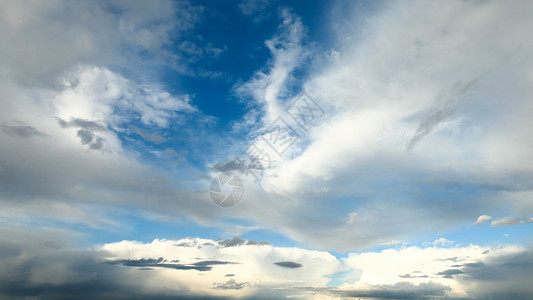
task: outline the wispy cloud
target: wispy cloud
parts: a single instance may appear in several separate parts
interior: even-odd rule
[[[300,17],[294,14],[288,9],[283,9],[280,11],[281,23],[279,26],[278,31],[273,37],[265,42],[265,44],[272,54],[272,58],[266,65],[266,71],[261,70],[255,72],[252,79],[242,84],[235,87],[236,92],[244,99],[250,96],[259,106],[259,108],[264,110],[265,114],[263,122],[268,124],[282,114],[282,105],[287,98],[288,89],[286,85],[290,78],[291,73],[301,65],[307,58],[309,51],[302,43],[305,36],[306,29],[302,23]]]
[[[492,226],[509,226],[513,225],[526,224],[533,223],[533,218],[527,217],[509,217],[501,219],[492,221],[490,224]]]

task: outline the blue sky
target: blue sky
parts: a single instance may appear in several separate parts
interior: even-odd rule
[[[533,40],[529,39],[533,9],[529,2],[465,1],[434,2],[368,1],[277,1],[271,0],[229,1],[62,1],[32,2],[2,1],[0,9],[0,195],[0,299],[34,297],[41,299],[90,298],[277,299],[295,297],[307,299],[530,299],[533,211],[533,157],[532,120]]]

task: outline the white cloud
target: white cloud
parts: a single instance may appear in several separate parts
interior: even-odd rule
[[[437,239],[430,243],[428,243],[429,245],[438,246],[448,246],[453,244],[455,242],[445,239],[447,238],[440,237],[442,238]]]
[[[130,78],[108,66],[140,63],[135,50],[147,50],[155,56],[166,58],[165,44],[173,30],[185,30],[193,24],[199,10],[184,4],[176,21],[174,2],[161,2],[145,10],[139,2],[120,2],[118,11],[124,12],[117,20],[97,2],[63,6],[61,2],[35,3],[27,10],[14,1],[2,3],[1,55],[6,58],[1,69],[2,122],[20,121],[51,137],[44,139],[20,139],[6,133],[1,137],[11,142],[0,145],[2,196],[10,200],[42,201],[48,199],[59,201],[57,214],[72,214],[95,227],[109,224],[99,218],[59,205],[70,200],[135,204],[168,214],[185,215],[203,224],[218,225],[217,216],[245,217],[257,222],[249,228],[268,228],[309,245],[328,249],[347,250],[386,243],[407,237],[428,226],[443,228],[462,220],[471,220],[481,212],[493,214],[499,207],[509,211],[518,206],[524,208],[524,215],[533,212],[527,191],[533,169],[526,161],[531,161],[531,91],[533,77],[527,65],[533,45],[522,37],[529,35],[531,5],[527,2],[520,8],[496,2],[405,5],[392,1],[364,22],[339,29],[338,40],[343,42],[324,63],[325,67],[310,74],[306,89],[327,111],[324,123],[311,129],[308,134],[310,141],[299,156],[288,156],[263,180],[263,190],[256,186],[247,188],[245,201],[231,211],[220,212],[212,208],[206,193],[201,192],[203,181],[192,181],[190,190],[177,190],[167,173],[140,165],[132,153],[123,153],[120,141],[112,131],[99,131],[92,136],[76,127],[60,128],[54,115],[69,123],[75,118],[92,121],[121,130],[120,125],[137,117],[145,125],[165,127],[175,120],[175,113],[194,111],[187,96],[174,96],[136,74]],[[265,110],[264,125],[282,113],[294,71],[308,56],[308,50],[303,44],[305,28],[298,17],[284,10],[278,34],[265,43],[273,55],[266,70],[258,71],[252,79],[236,89],[251,94]],[[458,183],[493,188],[498,191],[480,199],[458,188]],[[10,201],[11,211],[40,212],[40,206],[30,208],[28,202]],[[323,207],[344,197],[347,210],[332,213]],[[86,151],[92,145],[99,147],[97,136],[103,138],[104,149],[113,151],[111,155]],[[65,87],[56,83],[65,70],[69,71]],[[247,122],[262,115],[255,110]],[[515,219],[505,219],[492,222],[513,223]],[[415,136],[419,137],[408,152],[408,146]],[[39,49],[41,55],[33,55],[32,49]],[[128,45],[134,50],[121,54]]]
[[[151,242],[125,241],[110,243],[84,250],[73,245],[79,234],[68,230],[12,228],[8,230],[0,228],[0,266],[4,272],[0,273],[0,296],[12,298],[22,289],[38,288],[44,293],[51,291],[56,295],[71,298],[83,291],[85,296],[110,299],[133,298],[153,298],[158,295],[189,297],[203,299],[207,297],[281,299],[287,296],[305,299],[341,299],[353,297],[366,297],[403,299],[441,297],[453,299],[476,298],[496,298],[511,294],[524,298],[531,293],[531,250],[515,246],[482,247],[474,245],[448,248],[431,247],[427,248],[412,247],[352,253],[340,260],[326,252],[273,246],[259,242],[235,238],[230,240],[191,238],[168,240],[156,239]],[[330,278],[336,278],[335,286],[331,286]]]
[[[370,16],[361,17],[359,9],[345,10],[346,20],[365,20],[361,23],[351,21],[336,29],[338,43],[332,54],[318,63],[323,69],[314,69],[305,85],[305,89],[326,111],[324,120],[306,133],[307,141],[269,170],[261,183],[269,199],[284,195],[291,217],[279,221],[279,214],[263,209],[244,213],[266,227],[281,230],[292,238],[319,247],[325,245],[344,250],[384,243],[391,240],[404,239],[420,230],[443,229],[479,216],[482,211],[491,214],[503,211],[511,213],[519,209],[525,214],[533,213],[525,193],[532,189],[533,166],[524,162],[533,161],[531,131],[533,124],[528,112],[532,110],[533,80],[528,63],[533,52],[533,42],[523,38],[533,24],[526,11],[532,11],[533,5],[526,1],[517,6],[494,1],[480,2],[453,1],[442,4],[420,2],[409,6],[399,1],[386,3]],[[254,95],[260,103],[265,103],[265,123],[282,111],[280,97],[287,68],[280,63],[279,72],[263,73],[243,86],[248,90],[259,91]],[[324,202],[342,198],[350,211],[359,211],[358,221],[366,225],[357,227],[346,225],[346,211],[322,218],[315,213],[323,210]],[[334,232],[332,239],[316,232]],[[295,62],[291,54],[286,62]],[[518,199],[509,203],[508,198]]]
[[[174,96],[154,85],[137,84],[105,68],[86,66],[74,70],[64,78],[65,89],[58,94],[54,101],[57,108],[57,116],[63,119],[78,118],[93,120],[101,120],[111,127],[117,129],[126,123],[138,119],[145,125],[152,126],[167,127],[170,119],[174,118],[177,112],[189,113],[196,111],[190,104],[189,95]]]
[[[313,142],[302,155],[289,164],[282,170],[287,177],[300,178],[309,175],[315,178],[323,178],[349,170],[353,173],[369,172],[360,167],[370,158],[377,167],[382,167],[376,159],[391,161],[383,169],[410,174],[413,163],[417,165],[416,173],[440,172],[438,178],[445,180],[464,180],[464,174],[474,177],[470,181],[496,183],[501,173],[496,171],[491,179],[483,170],[491,166],[501,171],[532,172],[531,168],[518,164],[531,158],[527,153],[520,151],[504,160],[494,142],[495,137],[501,144],[516,145],[505,151],[517,151],[533,142],[525,135],[503,135],[501,131],[510,130],[511,124],[527,124],[531,121],[522,110],[530,106],[529,96],[532,91],[521,83],[504,80],[503,75],[510,72],[528,82],[527,67],[516,68],[529,54],[525,49],[533,46],[519,37],[527,30],[524,22],[531,21],[523,14],[514,15],[517,8],[494,2],[479,4],[451,2],[446,5],[422,5],[408,9],[398,1],[387,5],[380,14],[365,23],[365,34],[356,42],[344,45],[345,49],[324,71],[315,73],[306,86],[315,98],[336,108],[328,123],[312,132]],[[406,146],[416,133],[417,128],[436,115],[446,116],[410,151],[406,151]],[[505,103],[507,111],[515,111],[516,115],[501,113],[499,98],[486,94],[489,89],[495,89],[493,82],[500,82],[499,92],[512,97],[513,101]],[[347,28],[338,35],[349,37],[356,28]],[[491,34],[496,27],[512,35]],[[474,34],[461,28],[474,28],[485,35]],[[492,115],[491,119],[479,114],[478,109]],[[493,43],[498,45],[485,52],[486,45]],[[479,159],[472,159],[470,152],[479,153]],[[521,93],[517,94],[512,88],[520,86]],[[466,88],[468,82],[474,82],[470,88]],[[461,54],[452,50],[462,48]],[[513,20],[508,20],[510,15],[516,16]],[[306,187],[295,185],[294,189]],[[505,61],[498,57],[508,57]]]
[[[191,114],[203,118],[193,105],[188,94],[171,94],[155,80],[154,71],[163,63],[186,73],[191,70],[178,58],[181,53],[171,54],[167,47],[195,24],[202,10],[183,1],[160,1],[148,6],[142,1],[93,1],[89,2],[55,1],[33,1],[23,4],[17,1],[1,1],[0,6],[0,43],[7,46],[0,48],[0,96],[2,107],[0,111],[1,136],[0,199],[3,211],[10,221],[31,224],[50,218],[73,223],[84,223],[94,228],[115,229],[123,225],[109,218],[115,204],[122,203],[137,207],[147,207],[146,198],[160,203],[151,208],[167,207],[159,211],[175,215],[182,199],[187,202],[200,197],[198,192],[178,189],[175,179],[176,175],[141,163],[136,152],[124,148],[119,134],[128,133],[130,123],[141,124],[149,128],[165,129],[180,124]],[[206,213],[193,213],[191,218],[202,218],[217,213],[205,208],[211,204],[206,200],[184,205],[186,210],[199,204]],[[153,141],[161,141],[160,136],[142,134]],[[194,189],[200,184],[196,180],[187,187]]]
[[[526,224],[533,223],[533,218],[527,217],[523,217],[519,218],[515,217],[508,217],[501,219],[492,221],[490,224],[492,226],[509,226],[513,225]]]
[[[486,222],[492,219],[492,217],[487,215],[480,215],[477,219],[474,224],[481,224]]]
[[[288,9],[284,9],[280,12],[282,20],[278,32],[269,40],[265,41],[266,46],[270,51],[272,55],[272,59],[267,64],[268,71],[257,71],[251,80],[235,87],[237,93],[243,98],[250,95],[266,113],[262,122],[267,125],[283,114],[283,103],[287,98],[286,84],[291,80],[291,73],[298,68],[300,64],[304,62],[309,54],[308,50],[301,44],[306,30],[301,21],[300,17],[291,13]]]
[[[465,266],[477,266],[496,258],[512,254],[522,253],[525,249],[518,247],[510,246],[498,248],[483,247],[472,245],[467,247],[443,248],[432,247],[428,248],[408,247],[397,250],[389,249],[378,252],[366,252],[359,254],[350,254],[345,263],[355,270],[361,270],[360,278],[356,281],[344,283],[340,288],[345,290],[365,288],[370,290],[373,286],[386,285],[392,285],[405,282],[417,285],[424,283],[435,283],[452,288],[447,296],[454,297],[469,297],[469,286],[461,277]]]
[[[240,297],[253,295],[259,289],[270,289],[278,287],[288,288],[301,285],[324,286],[330,280],[328,276],[343,270],[341,262],[327,252],[314,251],[295,248],[276,247],[269,245],[237,245],[229,247],[218,241],[192,238],[176,240],[155,240],[150,243],[143,243],[132,241],[125,241],[103,245],[100,249],[106,252],[109,260],[134,260],[163,257],[167,263],[175,263],[190,265],[204,261],[234,262],[230,264],[214,264],[210,271],[202,272],[186,270],[182,271],[173,269],[155,268],[156,276],[151,276],[149,285],[156,284],[159,290],[172,290],[173,286],[187,286],[192,292],[211,295]],[[274,264],[287,261],[302,265],[296,268],[284,268]],[[231,278],[226,277],[227,274],[234,274]]]

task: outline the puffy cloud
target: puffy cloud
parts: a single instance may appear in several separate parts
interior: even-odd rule
[[[3,271],[0,275],[0,297],[18,298],[36,296],[47,299],[80,297],[84,299],[103,297],[110,299],[130,298],[135,299],[167,299],[178,296],[185,299],[242,298],[278,299],[286,296],[308,299],[359,297],[425,299],[429,297],[444,297],[450,299],[505,297],[512,295],[517,299],[526,299],[531,292],[529,281],[531,274],[531,250],[515,246],[483,247],[472,245],[465,247],[440,248],[405,247],[374,252],[349,253],[347,257],[339,260],[327,252],[274,246],[250,241],[229,248],[218,240],[188,238],[169,240],[154,240],[150,242],[125,241],[106,244],[88,249],[80,249],[73,242],[80,238],[74,231],[42,228],[30,232],[22,228],[0,229],[0,266]],[[341,281],[331,287],[331,277]]]
[[[68,72],[62,77],[64,84],[55,88],[30,88],[19,85],[6,78],[0,82],[1,89],[0,94],[5,109],[0,112],[0,120],[22,120],[17,123],[3,122],[3,129],[0,133],[4,142],[0,145],[0,158],[2,162],[0,200],[3,206],[2,214],[32,216],[36,219],[51,217],[101,228],[116,223],[108,220],[109,216],[100,206],[124,203],[138,207],[146,205],[145,197],[149,194],[165,208],[160,211],[176,212],[183,195],[186,202],[201,198],[198,192],[190,191],[177,192],[181,189],[167,178],[173,177],[164,171],[142,164],[137,158],[135,153],[124,147],[120,137],[127,129],[130,124],[143,124],[147,128],[165,129],[181,121],[180,115],[197,114],[196,110],[189,102],[189,97],[171,95],[154,84],[139,83],[103,67],[81,66]],[[206,201],[194,201],[207,212],[193,214],[204,217],[216,212],[209,208],[210,202]],[[47,138],[35,138],[37,133],[46,133]],[[19,218],[21,222],[32,222],[30,218]],[[21,134],[35,137],[21,139]],[[159,186],[154,194],[154,186]]]
[[[229,246],[222,240],[218,241],[188,238],[177,240],[155,240],[150,243],[142,243],[131,241],[126,241],[104,245],[101,249],[107,253],[107,259],[113,262],[124,263],[137,268],[144,267],[158,268],[163,276],[158,279],[165,282],[169,287],[175,284],[187,286],[193,291],[214,296],[228,295],[239,296],[250,296],[259,290],[281,287],[286,288],[299,285],[313,285],[324,286],[329,280],[329,276],[343,269],[341,262],[327,252],[314,251],[295,248],[285,248],[273,246],[248,240],[244,243]],[[192,270],[189,276],[176,276],[173,270],[187,270]],[[227,274],[232,274],[232,279],[226,280]],[[231,290],[233,294],[226,294]],[[194,272],[195,269],[201,273]],[[239,293],[235,294],[236,289]]]
[[[235,237],[231,239],[221,239],[217,240],[217,244],[224,247],[232,247],[244,245],[266,245],[270,244],[266,241],[261,241],[257,242],[252,240],[245,240],[240,238],[236,236],[237,237]]]
[[[86,66],[78,68],[65,76],[64,81],[65,89],[58,94],[54,100],[58,118],[74,118],[66,127],[83,127],[84,124],[79,124],[79,119],[100,120],[104,121],[112,128],[119,129],[123,125],[137,119],[145,125],[164,127],[168,126],[170,119],[175,117],[176,112],[194,112],[195,108],[190,105],[189,95],[174,96],[154,85],[138,84],[104,68]]]
[[[124,135],[131,135],[131,124],[159,131],[182,123],[190,113],[202,118],[187,94],[171,94],[153,79],[154,70],[161,62],[186,72],[177,62],[179,53],[171,54],[167,49],[173,38],[179,39],[185,31],[191,29],[202,10],[183,1],[161,1],[149,6],[139,1],[123,1],[79,3],[68,1],[53,1],[46,3],[31,1],[22,6],[16,1],[5,1],[0,4],[0,43],[10,46],[1,48],[0,55],[5,58],[0,64],[0,96],[3,108],[0,112],[1,132],[0,165],[2,216],[16,223],[32,224],[50,218],[71,223],[83,223],[99,229],[121,226],[110,217],[110,211],[102,206],[126,203],[131,206],[146,206],[146,197],[157,199],[166,212],[177,211],[175,199],[179,189],[169,174],[141,163],[136,152],[124,146]],[[179,194],[189,199],[198,199],[198,192],[184,191]],[[151,133],[141,132],[147,140],[161,142],[161,138]],[[195,214],[203,216],[211,214],[205,207],[210,203],[197,201],[207,212]]]
[[[494,247],[483,247],[472,245],[465,247],[440,248],[436,247],[423,248],[409,247],[397,249],[389,249],[378,252],[365,252],[357,254],[350,254],[344,262],[354,270],[360,270],[358,278],[343,278],[347,281],[337,288],[335,292],[356,290],[352,295],[363,297],[365,288],[370,292],[376,289],[397,295],[401,299],[402,287],[409,287],[410,292],[421,293],[416,296],[404,296],[408,298],[422,298],[432,295],[425,288],[431,286],[435,288],[434,293],[441,293],[440,296],[446,296],[452,298],[472,297],[483,290],[475,286],[477,279],[470,277],[473,270],[481,270],[497,261],[506,260],[512,257],[521,257],[530,251],[517,246]],[[501,294],[513,294],[513,288],[502,283],[501,287],[505,289]],[[511,279],[507,279],[504,274],[494,274],[498,280],[510,283]],[[522,284],[519,288],[520,293],[530,288]]]
[[[336,259],[329,254],[303,250],[276,248],[269,246],[250,245],[231,248],[220,247],[213,240],[188,239],[172,241],[155,241],[141,249],[142,243],[126,242],[105,245],[91,250],[83,250],[73,245],[72,241],[76,240],[78,234],[67,230],[35,229],[31,232],[22,228],[17,230],[0,228],[0,265],[3,271],[0,275],[0,297],[21,298],[33,296],[46,299],[69,298],[74,297],[84,299],[98,298],[119,299],[125,296],[134,299],[165,299],[178,296],[185,299],[201,299],[236,296],[231,290],[244,289],[239,295],[253,295],[264,286],[276,285],[275,278],[287,278],[269,264],[278,259],[293,259],[295,254],[304,260],[315,261],[310,264],[315,269],[327,272],[306,277],[313,281],[325,281],[320,277],[335,271],[330,262]],[[219,273],[222,269],[239,271],[228,281],[224,274]],[[238,264],[213,259],[221,256],[230,256],[237,259]],[[272,273],[264,278],[260,274],[264,271],[266,276],[269,271],[260,268],[263,264],[272,269]],[[254,279],[253,285],[241,281],[249,275]],[[202,247],[177,246],[193,242]],[[156,253],[162,253],[166,258],[151,258]],[[328,267],[321,267],[321,260]],[[293,276],[307,272],[292,273]],[[234,249],[227,252],[221,249]]]
[[[486,222],[492,219],[492,217],[487,215],[480,215],[477,219],[475,223],[473,224],[481,224]]]

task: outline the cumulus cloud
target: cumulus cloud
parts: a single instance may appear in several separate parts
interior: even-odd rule
[[[138,119],[143,125],[165,127],[169,125],[169,120],[175,117],[177,112],[194,112],[195,108],[190,105],[189,95],[175,96],[153,85],[141,84],[129,80],[120,75],[105,68],[85,66],[68,73],[64,78],[64,90],[59,93],[54,100],[57,110],[57,117],[64,119],[73,118],[69,123],[59,123],[64,127],[76,126],[85,128],[89,123],[85,124],[79,123],[80,119],[106,121],[110,127],[119,129],[121,125]],[[92,129],[101,129],[93,126]]]
[[[36,297],[44,299],[76,298],[83,299],[105,298],[110,299],[122,299],[126,297],[130,299],[169,299],[177,295],[184,299],[221,299],[208,292],[199,293],[190,289],[186,284],[168,279],[178,272],[195,272],[188,277],[193,279],[200,277],[195,269],[159,268],[151,270],[141,267],[137,268],[116,264],[106,263],[106,253],[98,249],[86,250],[73,246],[72,242],[77,233],[66,230],[45,230],[39,229],[32,232],[25,230],[10,230],[0,229],[0,247],[2,255],[0,259],[0,265],[2,269],[0,273],[0,298],[19,299],[30,297]],[[155,265],[158,260],[145,259],[134,261],[123,261],[124,264],[141,265]],[[165,271],[171,272],[165,275]]]
[[[9,81],[0,83],[5,88],[1,89],[0,94],[7,109],[0,112],[0,119],[32,119],[32,126],[47,134],[48,138],[26,138],[17,143],[3,143],[0,147],[0,157],[2,161],[0,200],[5,212],[42,217],[51,217],[94,225],[96,221],[109,225],[114,222],[102,221],[110,216],[96,207],[107,204],[127,203],[134,206],[146,206],[145,198],[155,186],[159,186],[156,193],[149,197],[160,203],[161,212],[176,212],[181,200],[190,201],[201,198],[196,191],[184,191],[178,194],[179,187],[168,180],[171,175],[143,164],[136,158],[134,153],[125,148],[120,138],[130,123],[143,124],[147,127],[163,130],[182,115],[195,113],[196,109],[190,105],[188,96],[174,96],[152,84],[139,84],[105,68],[90,66],[76,68],[64,76],[65,83],[58,90],[50,88],[28,89]],[[200,205],[207,212],[195,214],[204,217],[216,212],[208,208],[209,201],[194,201],[193,206]],[[88,216],[99,211],[99,216]],[[78,201],[83,202],[68,208]]]
[[[375,291],[386,292],[391,298],[422,298],[430,296],[445,296],[451,298],[463,298],[473,297],[484,290],[475,286],[477,280],[469,276],[475,270],[481,271],[494,261],[506,260],[510,257],[521,257],[525,254],[530,253],[528,249],[514,246],[496,247],[483,247],[471,245],[466,247],[454,247],[450,248],[430,247],[426,248],[408,247],[397,249],[389,249],[378,252],[365,252],[357,254],[350,254],[344,262],[354,270],[360,270],[358,277],[353,276],[346,278],[346,282],[335,289],[335,294],[344,291],[357,290],[352,295],[362,297],[366,294],[362,291],[367,290],[370,297],[380,297],[379,294],[371,294]],[[493,275],[499,280],[509,282],[513,279],[506,279],[505,275],[494,271]],[[404,288],[414,293],[412,296],[402,295]],[[513,287],[507,286],[502,294],[513,292]],[[520,287],[521,292],[529,288],[524,285]],[[433,287],[433,294],[424,288]]]
[[[372,252],[349,253],[347,257],[340,260],[326,252],[296,248],[277,247],[263,244],[243,244],[227,248],[215,240],[192,238],[170,240],[158,239],[151,242],[123,241],[85,249],[75,246],[77,232],[54,229],[38,229],[32,232],[22,229],[0,229],[0,265],[4,271],[0,275],[0,296],[12,298],[34,296],[46,298],[99,297],[118,299],[125,296],[135,299],[166,299],[178,296],[185,299],[231,298],[235,297],[273,299],[289,296],[296,296],[306,299],[322,299],[319,297],[362,297],[424,299],[430,297],[444,297],[449,299],[486,298],[511,295],[524,300],[532,292],[528,280],[531,275],[531,250],[513,246],[493,247],[474,246],[450,248],[427,248],[409,247]],[[334,274],[344,274],[341,283],[333,287],[327,285]]]
[[[492,219],[492,217],[487,215],[480,215],[477,219],[474,224],[481,224],[486,222]]]
[[[224,247],[232,247],[244,245],[267,245],[270,244],[266,241],[262,241],[256,242],[258,241],[248,240],[242,239],[238,237],[234,237],[231,239],[219,239],[217,240],[217,244]]]
[[[176,212],[181,200],[202,199],[198,192],[188,190],[178,193],[180,184],[171,183],[172,175],[145,165],[138,158],[138,153],[125,147],[126,135],[135,135],[129,125],[143,126],[148,132],[139,132],[154,143],[163,141],[151,131],[160,132],[184,122],[191,113],[203,120],[202,114],[192,105],[190,96],[183,93],[171,94],[150,76],[159,60],[170,55],[165,48],[170,42],[170,36],[178,38],[195,23],[200,10],[182,1],[161,1],[148,7],[141,2],[135,1],[111,3],[107,2],[75,3],[68,1],[57,1],[48,3],[32,2],[23,7],[16,1],[5,1],[0,4],[1,43],[9,46],[0,50],[2,56],[7,58],[0,63],[0,96],[3,108],[0,112],[0,119],[2,140],[11,141],[0,144],[0,176],[2,215],[17,223],[30,223],[49,218],[74,223],[83,223],[91,227],[100,229],[119,226],[102,206],[123,203],[134,206],[145,206],[147,197],[156,199],[167,213]],[[206,208],[209,202],[193,201],[207,211],[195,215],[205,217],[215,212]],[[148,64],[141,75],[133,71],[139,62]],[[39,51],[39,55],[34,55],[32,51]]]
[[[132,241],[126,241],[104,245],[101,250],[105,251],[107,259],[112,262],[131,265],[137,267],[151,267],[160,269],[162,276],[159,280],[165,281],[167,285],[176,284],[189,286],[193,290],[212,296],[223,296],[225,291],[238,290],[239,294],[231,295],[249,296],[260,290],[283,286],[288,287],[297,285],[303,282],[307,284],[323,286],[329,281],[329,276],[342,270],[342,263],[333,256],[327,252],[313,251],[296,248],[285,248],[272,246],[264,243],[240,243],[230,246],[220,241],[193,238],[175,240],[155,240],[150,243],[143,243]],[[193,272],[188,276],[175,276],[171,270],[181,270],[185,272]],[[283,268],[295,269],[295,273],[288,274]],[[304,268],[313,272],[296,271]],[[232,278],[225,279],[230,273]],[[201,271],[201,276],[195,271]]]
[[[227,282],[223,283],[215,283],[217,289],[221,289],[228,290],[228,289],[233,290],[240,290],[250,284],[246,282],[240,283],[236,282],[235,279],[229,279]]]

